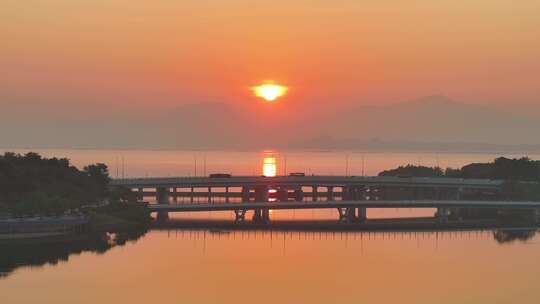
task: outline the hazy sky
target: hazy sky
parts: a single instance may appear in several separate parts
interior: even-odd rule
[[[289,94],[279,102],[300,105],[388,103],[433,94],[443,94],[458,100],[498,105],[522,102],[534,103],[539,100],[540,68],[540,0],[507,1],[495,0],[475,1],[433,0],[389,1],[306,1],[247,1],[91,0],[2,0],[0,13],[0,103],[5,107],[45,105],[53,111],[87,111],[119,109],[123,106],[162,108],[190,102],[211,101],[245,104],[260,102],[253,97],[249,88],[265,80],[272,80],[290,86]]]

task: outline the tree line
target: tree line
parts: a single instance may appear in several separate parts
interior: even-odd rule
[[[423,177],[442,177],[465,178],[494,179],[521,181],[540,181],[540,161],[536,161],[526,157],[512,159],[503,157],[500,157],[491,162],[483,163],[472,163],[464,166],[458,169],[450,168],[443,169],[439,167],[416,166],[412,165],[400,166],[397,168],[383,171],[379,173],[379,176]]]
[[[99,203],[111,195],[108,186],[110,178],[107,166],[101,163],[93,164],[86,166],[81,170],[72,165],[67,158],[45,158],[37,153],[30,152],[23,155],[10,152],[6,152],[4,155],[0,155],[0,213],[16,215],[45,214],[61,214],[68,210],[76,209],[86,205]]]

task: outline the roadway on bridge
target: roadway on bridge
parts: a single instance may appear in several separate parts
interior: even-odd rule
[[[225,178],[193,177],[160,177],[144,178],[112,179],[111,186],[122,186],[134,188],[142,188],[175,187],[179,188],[200,187],[228,187],[283,186],[308,186],[312,185],[323,186],[344,186],[351,185],[413,187],[443,187],[454,188],[459,187],[463,188],[488,189],[493,189],[499,187],[505,182],[501,180],[479,179],[446,178],[442,177],[402,177],[380,176],[278,176],[274,177],[252,176],[236,176]]]

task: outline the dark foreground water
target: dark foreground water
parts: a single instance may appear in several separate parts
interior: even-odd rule
[[[243,230],[239,231],[223,231],[170,229],[166,230],[152,230],[144,235],[103,236],[83,241],[70,241],[63,244],[26,244],[15,246],[0,245],[2,255],[0,268],[4,273],[0,280],[1,303],[294,303],[537,303],[540,296],[540,239],[535,229],[520,230],[438,231],[376,231],[352,232],[334,231],[320,232]]]

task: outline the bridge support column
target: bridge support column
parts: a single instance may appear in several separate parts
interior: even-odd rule
[[[294,190],[296,191],[294,193],[295,197],[295,201],[299,202],[303,201],[303,191],[301,187],[300,187]]]
[[[353,196],[353,192],[352,187],[346,186],[347,187],[343,187],[342,194],[343,200],[352,200]]]
[[[210,187],[208,187],[208,194],[207,192],[208,196],[208,203],[211,204],[212,202],[212,188]]]
[[[169,216],[167,211],[158,211],[157,216],[157,221],[165,221],[169,219]]]
[[[339,216],[339,222],[348,222],[347,209],[348,208],[337,208]]]
[[[334,197],[333,198],[334,187],[330,186],[328,186],[327,189],[327,199],[328,201],[332,201]]]
[[[194,200],[194,187],[191,187],[190,199],[190,203],[193,204]]]
[[[313,186],[312,187],[312,201],[317,201],[318,199],[318,187],[319,186],[315,185]]]
[[[346,211],[347,221],[350,222],[354,222],[356,219],[355,212],[355,208],[347,208]]]
[[[435,215],[439,222],[446,222],[448,221],[449,209],[444,207],[438,207]]]
[[[246,210],[245,209],[240,209],[242,210],[234,210],[235,214],[235,223],[245,222],[245,218]]]
[[[267,202],[268,200],[268,187],[266,186],[257,186],[255,189],[255,201],[258,202]]]
[[[259,186],[255,187],[255,202],[258,203],[263,204],[268,201],[268,187],[266,186]],[[269,213],[268,209],[264,209],[260,208],[262,209],[255,209],[254,212],[253,218],[253,222],[264,223],[268,222],[269,218]]]
[[[278,189],[278,198],[280,202],[287,202],[288,200],[288,191],[287,187],[283,186]]]
[[[360,222],[365,222],[367,219],[367,209],[364,207],[359,207],[361,208],[357,208],[357,212],[358,212],[357,216],[357,220]]]
[[[249,187],[242,187],[242,202],[246,203],[249,202],[250,198],[250,191]]]
[[[228,203],[229,203],[229,187],[225,187],[225,202]]]
[[[349,192],[350,200],[357,200],[358,198],[358,187],[356,186],[351,186],[353,187],[349,187]]]
[[[262,218],[261,218],[263,223],[269,223],[270,221],[269,209],[262,209],[261,212]]]
[[[169,188],[159,187],[160,188],[156,188],[156,203],[159,204],[169,204],[170,190]]]
[[[258,223],[262,222],[262,210],[260,209],[254,209],[254,211],[253,215],[252,220],[254,223]]]
[[[138,195],[137,200],[142,202],[143,200],[144,202],[144,190],[141,186],[141,188],[138,188]]]
[[[337,208],[339,215],[339,221],[343,223],[348,223],[354,221],[355,217],[355,209],[353,208]]]
[[[457,190],[456,195],[456,200],[461,200],[462,192],[463,192],[463,188],[461,187],[460,186]]]
[[[169,188],[159,187],[160,188],[156,188],[156,203],[159,204],[169,204],[170,193],[170,189]],[[168,212],[166,211],[159,211],[157,215],[157,220],[160,221],[166,220],[170,217],[168,217]]]
[[[178,203],[177,188],[175,187],[173,187],[173,201],[176,205]]]

